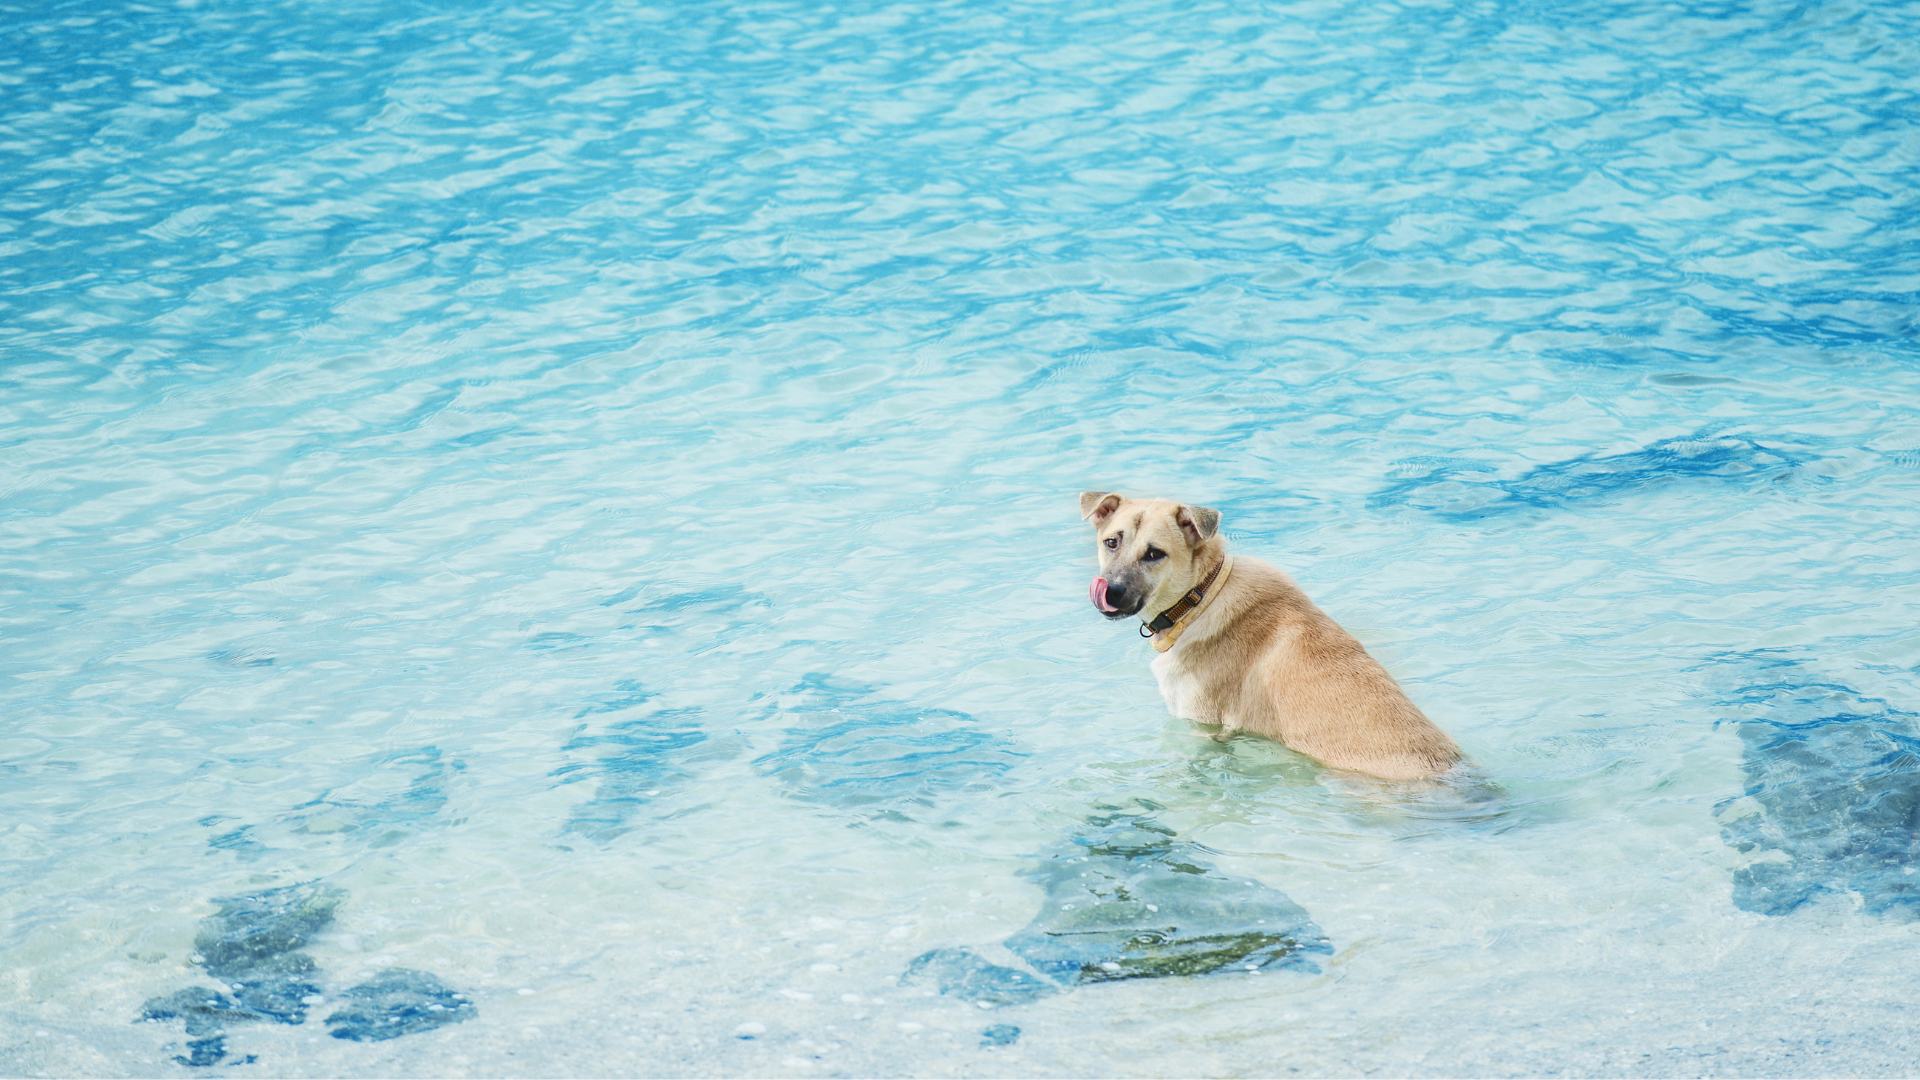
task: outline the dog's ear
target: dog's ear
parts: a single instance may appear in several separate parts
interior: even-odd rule
[[[1116,493],[1092,491],[1082,492],[1079,498],[1079,506],[1083,519],[1089,519],[1097,526],[1103,523],[1118,507],[1123,500],[1122,496]]]
[[[1204,507],[1182,505],[1176,512],[1176,521],[1190,543],[1196,546],[1205,540],[1216,535],[1221,518],[1218,511]]]

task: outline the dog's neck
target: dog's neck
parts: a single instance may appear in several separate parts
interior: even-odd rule
[[[1173,647],[1190,624],[1221,592],[1231,571],[1231,556],[1222,550],[1218,561],[1207,575],[1170,607],[1162,611],[1151,621],[1142,624],[1141,635],[1148,638],[1156,652],[1164,653]]]

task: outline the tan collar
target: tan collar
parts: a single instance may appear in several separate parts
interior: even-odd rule
[[[1140,629],[1141,636],[1148,638],[1157,652],[1165,652],[1172,648],[1186,628],[1223,587],[1230,572],[1231,556],[1223,556],[1221,563],[1203,580],[1172,606],[1164,610],[1150,622],[1143,623]]]

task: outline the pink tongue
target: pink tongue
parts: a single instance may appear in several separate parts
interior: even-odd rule
[[[1090,594],[1092,601],[1097,608],[1103,612],[1111,612],[1118,609],[1107,602],[1107,593],[1108,583],[1104,577],[1096,577],[1092,582],[1090,588]]]

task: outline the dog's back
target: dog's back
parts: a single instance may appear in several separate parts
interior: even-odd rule
[[[1156,659],[1153,669],[1171,708],[1189,717],[1272,738],[1327,765],[1396,780],[1431,778],[1456,765],[1462,757],[1456,745],[1417,708],[1380,664],[1354,638],[1315,605],[1283,572],[1256,560],[1238,556],[1217,600],[1173,648]]]

